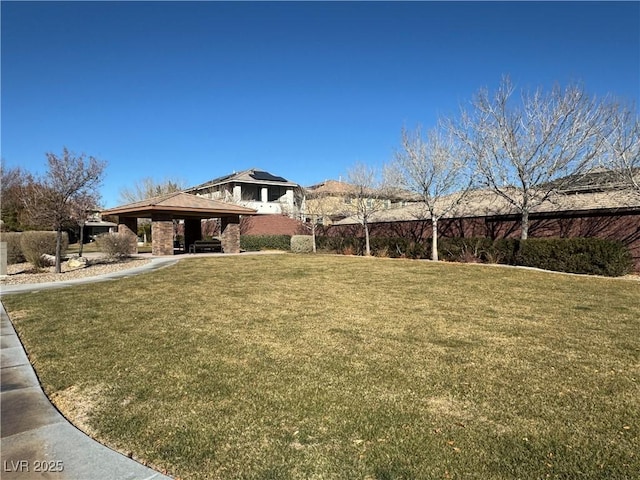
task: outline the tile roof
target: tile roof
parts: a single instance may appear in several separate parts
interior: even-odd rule
[[[325,181],[305,188],[307,196],[311,198],[330,196],[344,196],[348,194],[354,194],[358,191],[355,185],[345,182],[334,180],[327,180]],[[420,197],[411,192],[398,189],[384,191],[377,191],[375,195],[372,192],[372,196],[378,196],[381,198],[402,200],[409,201],[417,201]]]
[[[247,215],[256,214],[255,210],[238,205],[210,199],[182,192],[175,192],[120,206],[100,212],[104,215],[135,214],[166,213],[198,215],[198,214],[215,216],[218,215]]]
[[[585,193],[557,194],[530,210],[533,214],[568,212],[581,212],[624,209],[630,209],[637,210],[640,215],[640,196],[637,192],[627,189],[626,190],[592,191]],[[476,217],[518,214],[518,210],[506,200],[491,190],[474,190],[469,193],[456,209],[445,217],[450,218]],[[431,218],[424,203],[415,203],[407,206],[375,212],[369,220],[370,223],[383,222],[421,220]],[[338,225],[359,223],[355,217],[350,217],[335,223]]]

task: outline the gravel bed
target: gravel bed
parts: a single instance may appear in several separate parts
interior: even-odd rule
[[[55,267],[47,267],[36,273],[30,263],[23,263],[8,265],[7,270],[8,275],[0,280],[0,285],[7,285],[30,284],[48,282],[65,281],[116,272],[141,266],[150,262],[150,259],[133,258],[117,260],[110,260],[106,258],[96,258],[88,260],[87,267],[71,269],[66,261],[61,264],[62,273],[58,274],[54,273]]]

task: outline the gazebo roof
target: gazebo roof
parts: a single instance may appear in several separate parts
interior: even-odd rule
[[[193,217],[208,218],[241,215],[251,215],[256,214],[256,210],[238,205],[210,199],[182,192],[175,192],[112,208],[101,212],[101,215],[128,215],[140,217],[150,216],[155,213],[178,215],[185,217]]]

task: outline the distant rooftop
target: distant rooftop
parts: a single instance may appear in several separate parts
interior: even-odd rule
[[[555,187],[559,193],[576,193],[599,192],[611,190],[616,190],[629,187],[628,182],[625,182],[620,174],[620,172],[603,168],[594,168],[582,174],[572,175],[560,178],[549,183]],[[640,169],[635,169],[634,176],[640,176]]]
[[[320,183],[306,187],[307,195],[312,198],[314,197],[337,196],[342,196],[355,193],[357,189],[354,185],[349,183],[330,179]],[[420,197],[412,192],[396,189],[392,191],[388,191],[382,196],[386,198],[392,198],[397,200],[410,201],[419,201]]]

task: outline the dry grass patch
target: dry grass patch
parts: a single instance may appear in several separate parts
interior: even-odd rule
[[[15,324],[50,395],[75,385],[100,386],[102,401],[93,404],[87,421],[101,439],[186,479],[429,478],[635,478],[640,472],[640,386],[640,283],[621,280],[579,277],[510,269],[399,260],[282,255],[274,256],[199,258],[137,277],[52,292],[6,297],[8,312],[27,311]]]

